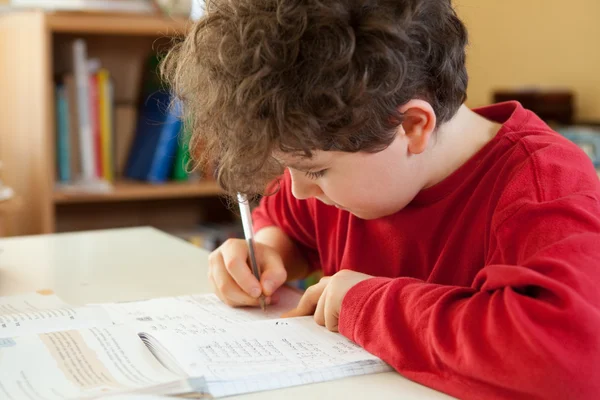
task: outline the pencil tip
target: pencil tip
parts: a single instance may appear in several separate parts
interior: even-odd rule
[[[260,306],[263,312],[266,311],[266,305],[265,298],[261,296],[261,298],[259,300]]]

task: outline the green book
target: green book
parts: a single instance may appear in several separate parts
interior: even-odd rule
[[[189,175],[187,171],[187,167],[189,162],[189,136],[186,131],[182,131],[182,135],[179,136],[178,141],[178,146],[176,154],[173,168],[172,179],[175,181],[184,181],[188,180]]]

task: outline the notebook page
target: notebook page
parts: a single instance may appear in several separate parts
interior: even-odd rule
[[[385,363],[339,334],[331,332],[315,323],[311,316],[301,318],[269,320],[249,323],[221,335],[188,335],[184,336],[172,331],[160,331],[143,335],[154,343],[159,343],[164,349],[177,363],[185,373],[191,376],[204,376],[213,395],[219,393],[230,394],[239,393],[240,387],[248,387],[249,391],[277,388],[366,373],[383,371],[389,369]]]
[[[138,338],[136,332],[122,326],[107,328],[94,328],[76,331],[64,331],[0,340],[0,388],[1,398],[16,399],[34,399],[55,400],[76,399],[113,393],[122,393],[137,389],[153,387],[158,391],[164,386],[175,392],[180,392],[187,381],[163,368]]]
[[[113,321],[135,326],[139,331],[152,332],[163,330],[175,331],[181,335],[220,334],[227,332],[232,326],[242,323],[279,318],[285,312],[295,307],[301,296],[299,292],[293,289],[285,287],[279,290],[280,302],[275,305],[269,305],[265,312],[256,307],[250,308],[233,308],[221,302],[216,295],[212,294],[183,296],[167,298],[160,298],[143,301],[109,304],[100,305],[111,317]]]
[[[68,304],[64,303],[58,296],[52,294],[50,295],[44,295],[36,292],[19,295],[0,297],[0,315],[12,314],[26,312],[59,308],[64,307],[68,307]]]
[[[71,307],[54,295],[42,295],[38,293],[32,293],[16,296],[0,297],[0,338],[4,338],[48,332],[92,327],[109,326],[113,323],[108,313],[100,307]]]

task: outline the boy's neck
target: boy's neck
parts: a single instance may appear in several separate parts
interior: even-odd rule
[[[457,170],[487,144],[490,140],[496,136],[502,125],[484,118],[471,110],[463,104],[452,120],[442,125],[435,133],[428,150],[429,154],[428,161],[429,179],[424,188],[430,187],[440,182]]]

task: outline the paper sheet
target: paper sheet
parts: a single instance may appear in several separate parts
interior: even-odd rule
[[[37,294],[0,298],[0,398],[14,400],[23,398],[51,400],[77,399],[112,394],[134,395],[131,391],[143,388],[137,395],[144,393],[157,395],[190,391],[209,391],[213,396],[218,397],[316,382],[350,376],[391,370],[389,366],[339,334],[332,333],[314,323],[312,317],[280,319],[281,314],[297,305],[302,294],[290,288],[282,288],[280,304],[268,306],[266,313],[257,308],[232,308],[224,304],[214,295],[193,295],[133,302],[104,304],[85,307],[70,307],[55,296],[45,296]],[[136,333],[143,337],[149,347],[144,345]],[[150,352],[159,357],[160,363]]]
[[[114,325],[111,318],[107,312],[100,307],[71,307],[54,295],[42,295],[37,292],[23,295],[0,297],[0,338],[6,338],[47,332]]]
[[[135,332],[126,327],[112,327],[110,328],[97,328],[75,331],[65,331],[0,340],[0,398],[9,400],[28,399],[60,400],[69,399],[78,399],[88,396],[104,395],[113,392],[126,392],[134,388],[151,387],[180,381],[181,378],[164,369],[141,342]]]
[[[281,288],[280,295],[281,301],[276,305],[269,305],[265,313],[258,308],[233,308],[222,303],[215,294],[201,295],[195,295],[155,299],[144,301],[101,305],[107,312],[113,321],[134,326],[140,331],[153,332],[163,330],[171,330],[182,336],[193,335],[221,334],[230,331],[235,324],[278,318],[285,312],[295,307],[302,294],[290,288]]]
[[[236,329],[220,335],[204,335],[183,337],[172,331],[157,331],[150,334],[152,342],[161,344],[187,375],[205,377],[212,395],[227,395],[256,390],[270,389],[348,376],[390,370],[385,363],[339,334],[330,332],[314,323],[312,317],[261,321],[245,324],[243,329]]]
[[[58,296],[52,294],[50,295],[45,295],[38,293],[28,293],[26,294],[0,297],[0,316],[2,315],[27,312],[32,312],[42,310],[54,309],[64,307],[68,307],[68,305],[61,300]]]

